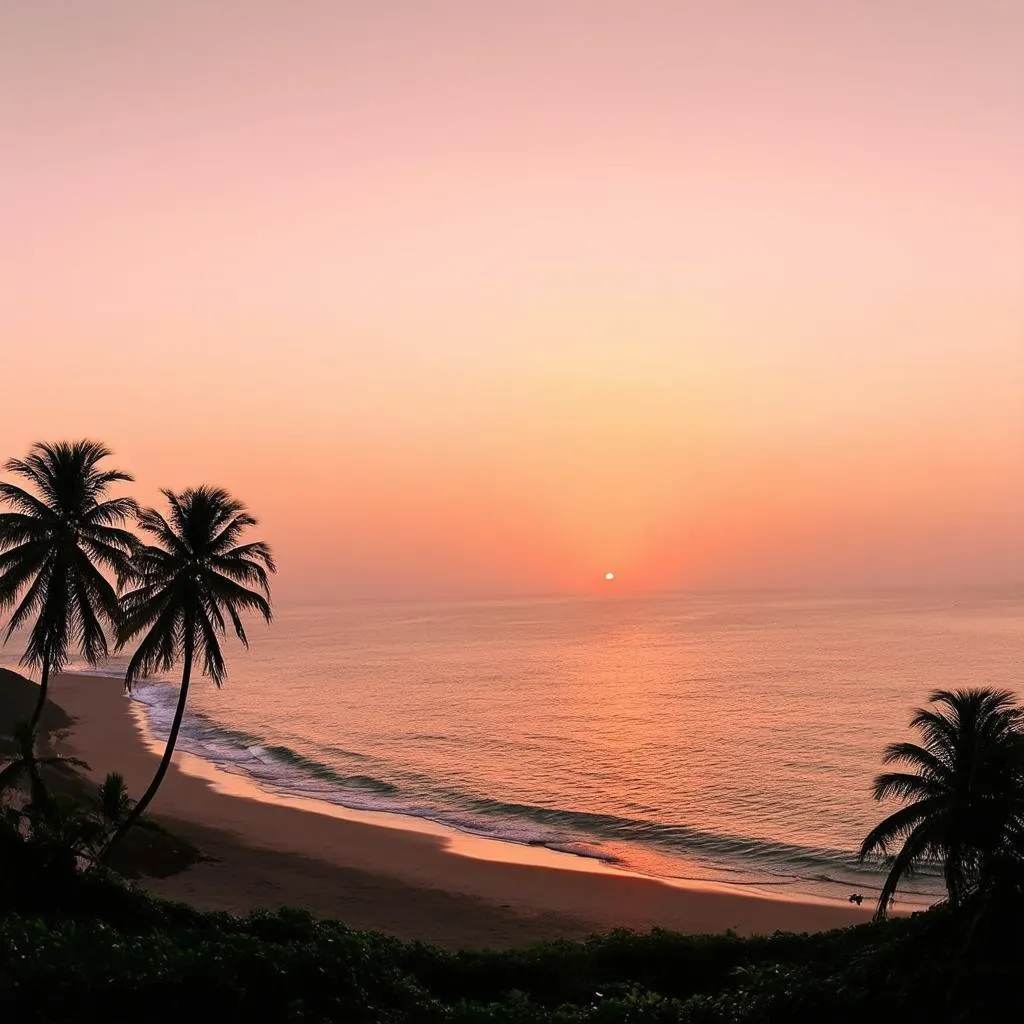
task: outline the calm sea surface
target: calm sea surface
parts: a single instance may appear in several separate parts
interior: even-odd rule
[[[1012,592],[906,592],[848,596],[737,594],[511,600],[464,603],[350,603],[326,607],[280,607],[272,628],[252,627],[252,651],[231,650],[227,685],[218,692],[207,679],[197,680],[179,746],[278,792],[431,818],[474,833],[609,859],[635,871],[687,879],[708,879],[780,893],[845,898],[851,891],[874,892],[879,870],[857,865],[853,851],[882,812],[868,793],[886,743],[908,737],[908,716],[933,688],[984,685],[1019,688],[1024,657],[1024,591]],[[158,734],[165,734],[176,694],[172,687],[149,683],[136,690]],[[926,902],[940,887],[934,874],[917,875],[903,903]]]

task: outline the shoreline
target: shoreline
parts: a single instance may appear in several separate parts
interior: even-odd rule
[[[872,910],[787,895],[738,892],[723,884],[654,879],[568,852],[480,837],[430,820],[383,811],[358,811],[311,799],[271,794],[252,780],[227,772],[193,755],[178,752],[150,812],[174,834],[195,844],[208,859],[163,879],[146,878],[142,884],[155,894],[202,908],[238,911],[293,905],[352,926],[450,946],[507,946],[556,937],[577,937],[618,927],[646,930],[656,926],[694,933],[766,934],[775,931],[818,931],[870,920]],[[144,708],[124,695],[119,678],[70,672],[52,681],[52,698],[74,721],[56,740],[57,749],[84,758],[97,781],[111,770],[121,771],[131,793],[141,793],[155,769],[162,746],[149,735]]]
[[[436,837],[444,842],[444,851],[453,856],[513,865],[523,865],[551,870],[588,872],[618,878],[633,878],[673,888],[737,896],[745,894],[774,902],[844,908],[841,902],[812,894],[781,890],[775,891],[758,882],[731,883],[708,879],[660,876],[630,869],[613,859],[563,849],[543,843],[525,842],[477,833],[427,816],[385,810],[353,808],[341,803],[280,793],[241,772],[233,772],[190,752],[176,749],[172,762],[183,774],[206,781],[214,791],[223,795],[294,809],[378,828],[406,831]],[[155,757],[161,757],[164,745],[152,732],[143,702],[129,698],[129,713],[134,721],[140,739]]]

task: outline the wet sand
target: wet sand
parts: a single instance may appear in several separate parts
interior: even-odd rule
[[[302,907],[319,916],[340,919],[351,927],[376,930],[453,947],[504,947],[555,937],[577,937],[618,927],[646,930],[657,926],[695,933],[719,933],[729,928],[741,934],[823,930],[869,920],[871,908],[773,898],[709,886],[682,887],[627,874],[603,864],[548,850],[476,838],[429,822],[386,814],[351,812],[319,801],[279,798],[261,790],[254,782],[226,773],[188,754],[177,755],[150,811],[169,831],[197,845],[206,859],[172,876],[141,882],[154,893],[202,908],[245,912],[257,908]],[[119,679],[68,673],[52,683],[52,698],[74,721],[55,738],[59,751],[86,759],[97,781],[109,771],[120,771],[133,795],[141,794],[157,766],[159,745],[148,736],[141,708],[124,695]]]

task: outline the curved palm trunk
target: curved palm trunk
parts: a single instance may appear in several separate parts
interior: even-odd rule
[[[100,859],[105,861],[113,848],[143,814],[155,796],[166,774],[171,762],[186,705],[193,660],[193,646],[190,638],[185,645],[182,679],[174,718],[162,758],[155,774],[147,789],[115,832]]]
[[[27,763],[32,804],[41,812],[45,812],[49,807],[49,794],[43,781],[35,755],[35,735],[47,697],[50,669],[50,660],[47,654],[43,659],[40,678],[40,690],[36,705],[30,720],[27,747],[23,754]]]
[[[50,662],[49,657],[47,654],[43,659],[41,670],[40,685],[40,691],[37,702],[29,723],[31,732],[34,737],[41,715],[47,699],[48,687],[50,671]]]

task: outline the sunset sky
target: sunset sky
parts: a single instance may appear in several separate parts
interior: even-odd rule
[[[0,455],[20,454],[33,440],[90,436],[107,441],[149,501],[158,487],[219,482],[250,503],[280,559],[282,599],[588,591],[614,569],[617,589],[1014,582],[1024,575],[1024,5],[1016,0],[448,0],[0,1]]]

